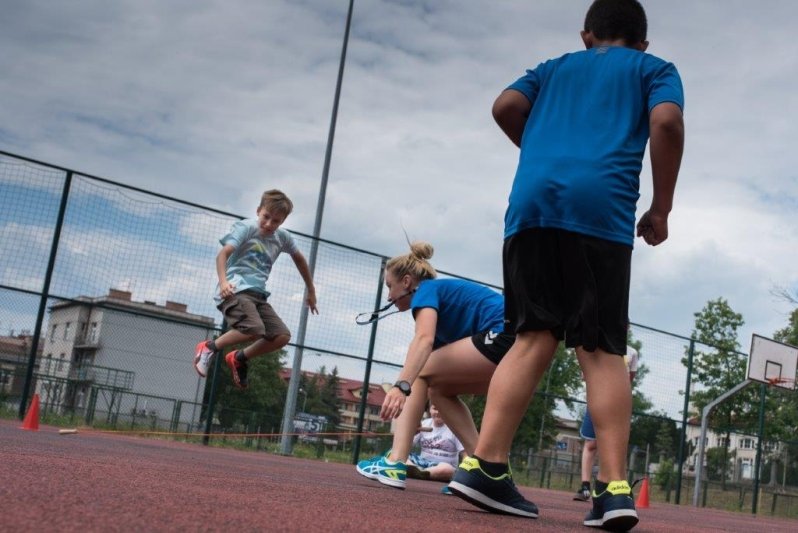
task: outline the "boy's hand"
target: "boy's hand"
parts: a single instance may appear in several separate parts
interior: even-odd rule
[[[316,296],[314,291],[308,291],[306,302],[307,305],[312,314],[319,314],[316,306]]]
[[[637,225],[637,236],[642,237],[648,245],[656,246],[668,239],[668,231],[667,214],[662,214],[649,210],[641,218]]]
[[[227,298],[235,294],[235,286],[226,281],[220,283],[220,295],[222,299]]]

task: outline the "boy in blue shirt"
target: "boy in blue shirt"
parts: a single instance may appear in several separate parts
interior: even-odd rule
[[[520,149],[520,157],[506,213],[503,258],[505,297],[505,331],[516,334],[516,342],[495,370],[474,455],[461,463],[449,488],[459,496],[480,507],[495,512],[537,517],[537,507],[517,491],[506,463],[514,435],[535,390],[560,341],[575,349],[586,380],[588,404],[596,430],[600,465],[591,509],[583,525],[626,531],[639,522],[626,475],[625,461],[631,412],[631,390],[624,360],[634,219],[642,161],[649,136],[654,192],[651,206],[637,224],[637,235],[653,246],[667,239],[667,224],[683,149],[683,90],[674,65],[646,53],[646,14],[637,0],[595,0],[588,9],[581,35],[586,48],[540,64],[505,90],[494,103],[493,114],[500,127]]]
[[[247,363],[249,359],[278,350],[290,341],[290,332],[267,300],[270,293],[265,288],[271,269],[279,254],[284,252],[290,255],[306,285],[306,302],[311,312],[317,314],[315,289],[309,267],[303,255],[297,247],[291,234],[280,227],[293,209],[292,201],[280,190],[270,190],[263,193],[256,218],[235,222],[229,233],[219,240],[223,247],[216,257],[216,269],[219,280],[215,300],[218,308],[223,314],[229,329],[216,340],[202,341],[195,347],[194,366],[199,376],[206,377],[213,354],[230,346],[251,342],[245,349],[228,352],[225,358],[226,364],[230,367],[235,385],[242,389],[247,388]]]

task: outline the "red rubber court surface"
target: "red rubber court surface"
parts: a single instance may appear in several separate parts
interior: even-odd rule
[[[57,428],[43,426],[36,432],[19,429],[21,422],[4,420],[0,422],[0,532],[55,531],[420,531],[592,531],[580,524],[589,504],[572,500],[568,492],[521,488],[525,495],[539,506],[542,515],[536,520],[488,514],[453,496],[439,495],[440,483],[409,480],[405,492],[385,486],[357,475],[353,466],[129,436],[82,431],[74,435],[59,435]],[[754,533],[798,530],[798,521],[654,503],[649,509],[638,510],[641,520],[634,532],[713,531]]]

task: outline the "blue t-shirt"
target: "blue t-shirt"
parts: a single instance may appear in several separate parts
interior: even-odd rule
[[[281,252],[291,254],[295,253],[298,249],[292,236],[288,231],[278,228],[273,234],[266,236],[261,235],[257,218],[240,220],[234,223],[229,233],[220,239],[222,246],[231,245],[236,248],[228,259],[226,269],[226,278],[228,282],[235,286],[236,293],[249,289],[270,295],[265,286],[274,263]],[[218,305],[222,300],[219,294],[219,287],[217,283],[214,299]]]
[[[636,203],[639,196],[639,177],[649,132],[649,111],[658,104],[671,101],[683,109],[684,99],[680,77],[674,65],[654,56],[625,47],[601,46],[544,62],[508,87],[525,95],[532,105],[523,134],[519,161],[505,217],[505,239],[527,228],[550,227],[572,231],[629,245],[633,245]]]
[[[504,299],[502,295],[486,287],[470,281],[455,279],[434,279],[421,281],[413,295],[410,306],[414,316],[420,308],[434,308],[437,312],[437,323],[433,348],[436,349],[442,346],[487,330],[502,332],[504,328]]]

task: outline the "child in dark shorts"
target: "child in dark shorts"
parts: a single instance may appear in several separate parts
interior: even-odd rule
[[[627,530],[638,523],[625,466],[631,410],[631,391],[623,357],[625,352],[631,258],[640,172],[649,136],[654,192],[651,206],[637,224],[637,235],[654,246],[667,239],[667,224],[683,148],[683,90],[675,66],[646,52],[646,14],[637,0],[596,0],[589,7],[581,34],[586,50],[567,54],[539,65],[502,92],[494,104],[493,117],[521,152],[506,214],[503,259],[506,309],[504,331],[516,333],[516,341],[497,368],[491,382],[475,454],[462,462],[449,486],[455,494],[489,511],[537,518],[537,507],[516,489],[507,462],[513,438],[533,394],[560,341],[575,349],[586,380],[588,403],[597,434],[600,467],[591,510],[582,524],[613,530]]]
[[[216,257],[216,267],[219,280],[215,300],[230,329],[215,340],[201,341],[195,347],[194,366],[199,376],[206,377],[213,354],[227,347],[244,343],[251,343],[244,349],[228,352],[225,357],[226,364],[230,367],[235,385],[242,389],[247,387],[247,363],[249,359],[278,350],[290,341],[290,331],[267,301],[270,293],[264,288],[276,258],[283,252],[290,255],[306,285],[306,302],[311,312],[317,314],[315,289],[309,267],[303,255],[297,247],[291,234],[280,227],[293,209],[293,204],[283,192],[276,190],[270,190],[263,193],[256,217],[234,223],[229,233],[219,240],[223,247]]]

